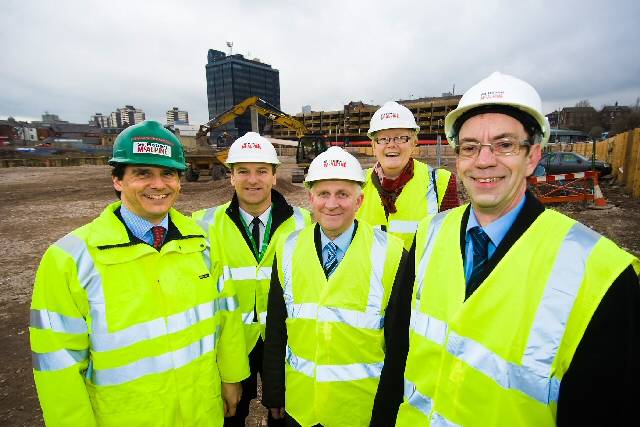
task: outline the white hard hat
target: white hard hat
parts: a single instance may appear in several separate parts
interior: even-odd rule
[[[237,163],[267,163],[276,165],[280,163],[277,156],[275,149],[269,140],[254,132],[248,132],[243,136],[235,140],[231,146],[225,163],[229,165]]]
[[[419,132],[420,128],[416,123],[414,116],[408,108],[394,101],[387,102],[373,114],[367,134],[371,140],[373,138],[373,134],[379,130],[390,129],[413,129],[417,132]]]
[[[352,155],[338,146],[333,146],[317,156],[310,164],[305,181],[305,187],[310,188],[315,181],[327,180],[348,180],[363,184],[365,181],[364,173],[358,160]]]
[[[494,72],[488,77],[482,80],[464,93],[456,109],[450,112],[445,119],[445,133],[450,145],[455,146],[458,132],[464,121],[471,116],[462,117],[467,113],[473,111],[479,113],[483,111],[490,112],[502,112],[510,115],[509,109],[515,113],[521,112],[526,113],[512,116],[522,122],[533,119],[532,124],[537,125],[542,135],[541,146],[546,145],[550,135],[550,126],[547,119],[542,112],[542,103],[538,92],[529,84],[524,81],[512,76],[498,72]],[[504,111],[500,111],[499,107],[507,107]],[[491,106],[499,109],[493,111]],[[463,120],[457,123],[461,117]]]

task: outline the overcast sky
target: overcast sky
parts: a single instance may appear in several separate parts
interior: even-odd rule
[[[435,96],[453,89],[460,94],[496,69],[525,79],[540,91],[546,113],[587,98],[595,108],[615,103],[634,106],[640,93],[640,2],[636,0],[542,0],[350,1],[346,0],[298,1],[237,0],[227,1],[167,1],[103,0],[97,1],[3,0],[0,5],[0,116],[37,121],[46,110],[72,122],[85,123],[94,112],[107,114],[124,105],[133,105],[146,111],[147,118],[165,121],[165,111],[175,106],[188,111],[192,125],[208,121],[205,70],[208,48],[227,51],[226,42],[233,41],[233,52],[264,61],[280,71],[281,108],[292,115],[308,103],[315,110],[336,110],[351,100],[380,104],[388,100]]]

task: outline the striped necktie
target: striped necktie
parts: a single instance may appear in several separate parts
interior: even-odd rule
[[[338,247],[333,242],[329,242],[325,247],[328,253],[326,262],[325,262],[323,267],[326,275],[328,277],[334,272],[338,264],[337,253]]]
[[[488,246],[490,239],[481,227],[475,226],[470,229],[469,231],[472,243],[473,256],[471,273],[467,282],[467,284],[474,282],[484,269],[488,256]]]

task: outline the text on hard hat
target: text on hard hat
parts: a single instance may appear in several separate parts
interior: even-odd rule
[[[261,149],[261,145],[258,143],[246,142],[242,144],[240,148],[243,149]]]
[[[336,159],[332,159],[330,160],[324,160],[323,165],[325,168],[332,167],[342,167],[346,169],[347,165],[346,161]]]
[[[480,96],[481,101],[482,100],[487,99],[496,99],[503,98],[504,96],[504,91],[488,91],[486,92],[482,92]]]
[[[381,113],[380,119],[382,120],[395,118],[399,119],[400,117],[401,116],[397,113],[393,112],[389,112],[385,113]]]
[[[154,142],[146,141],[135,141],[133,147],[133,154],[153,154],[171,157],[171,146]]]

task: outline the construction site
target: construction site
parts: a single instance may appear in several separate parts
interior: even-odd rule
[[[35,271],[44,252],[48,246],[75,228],[93,220],[115,197],[105,156],[75,156],[67,152],[65,156],[50,156],[37,160],[48,166],[31,167],[23,165],[35,164],[26,158],[4,159],[0,174],[0,213],[2,220],[0,227],[0,242],[5,251],[2,256],[3,272],[0,283],[0,323],[3,339],[0,355],[3,365],[0,371],[0,425],[23,426],[44,425],[33,382],[28,328],[30,300]],[[640,128],[596,144],[596,156],[611,163],[614,169],[609,176],[599,177],[586,173],[530,179],[531,188],[540,198],[549,202],[548,207],[558,210],[578,220],[611,239],[636,256],[640,255]],[[224,172],[204,171],[194,180],[183,176],[182,193],[175,207],[186,213],[224,203],[231,198],[233,190]],[[280,145],[278,151],[283,163],[279,169],[276,188],[294,205],[309,208],[306,191],[302,184],[290,182],[299,169],[294,146]],[[414,152],[414,158],[455,171],[455,157],[450,147],[420,146]],[[375,160],[369,147],[347,147],[349,151],[357,156],[363,167],[371,167]],[[253,401],[249,426],[266,426],[266,412],[257,401]],[[555,151],[579,152],[589,157],[593,149],[593,144],[552,147]],[[317,119],[318,130],[325,131],[325,119],[324,115]],[[459,184],[460,200],[467,201],[464,191]],[[315,118],[304,122],[313,128],[316,124]],[[362,111],[362,123],[367,120],[368,111]],[[293,136],[274,133],[274,136],[287,137]],[[352,135],[365,132],[362,127]],[[430,125],[420,122],[428,130]]]

